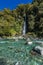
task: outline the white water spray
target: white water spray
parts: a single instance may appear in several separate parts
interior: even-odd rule
[[[23,29],[23,35],[27,34],[26,33],[26,22],[24,22]]]

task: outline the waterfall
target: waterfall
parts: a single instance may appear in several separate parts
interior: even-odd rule
[[[26,33],[26,22],[24,22],[23,29],[23,35],[27,34]]]
[[[26,33],[26,17],[25,8],[24,10],[24,19],[23,30],[23,35],[27,34]]]

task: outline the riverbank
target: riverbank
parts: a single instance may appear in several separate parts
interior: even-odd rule
[[[8,36],[0,37],[0,40],[5,39],[27,39],[28,38],[35,41],[38,40],[38,41],[43,40],[43,38],[34,37],[25,35],[26,36],[20,35],[22,36],[10,36],[6,37]]]

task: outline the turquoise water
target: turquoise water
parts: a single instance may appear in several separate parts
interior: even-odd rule
[[[13,65],[17,62],[19,61],[21,64],[22,65],[43,65],[43,56],[38,55],[34,56],[36,55],[31,55],[30,52],[33,47],[39,45],[40,47],[40,45],[35,43],[35,42],[34,40],[32,45],[27,45],[29,44],[25,45],[26,41],[27,40],[17,40],[19,41],[11,40],[0,40],[0,57],[4,57],[7,61],[7,65]],[[42,45],[41,44],[41,46],[42,46]]]

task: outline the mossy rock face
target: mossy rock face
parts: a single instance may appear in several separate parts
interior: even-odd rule
[[[7,65],[6,59],[4,58],[0,58],[0,65]]]

